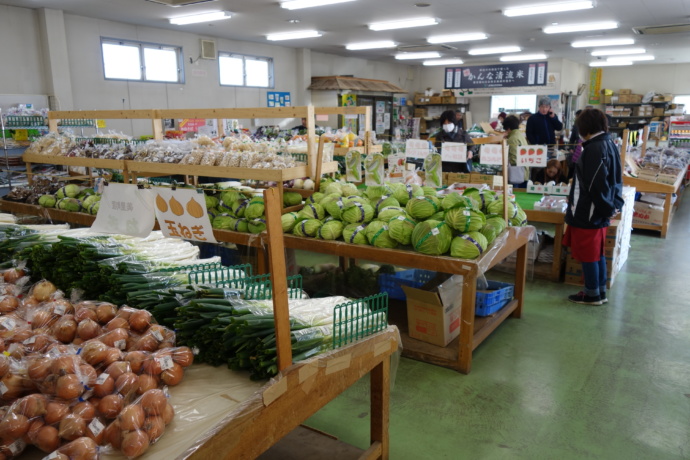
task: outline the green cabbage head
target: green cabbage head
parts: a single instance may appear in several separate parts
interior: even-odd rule
[[[415,197],[409,200],[406,206],[406,211],[413,219],[420,220],[427,219],[439,211],[440,207],[440,203],[437,197],[421,196],[423,197]]]
[[[417,223],[411,219],[405,216],[398,216],[391,219],[388,223],[389,234],[392,239],[403,245],[410,245],[412,233]]]
[[[365,228],[365,234],[370,244],[376,247],[383,248],[397,248],[398,242],[391,238],[389,233],[389,229],[386,223],[379,221],[373,221]]]
[[[476,232],[470,232],[458,236],[452,240],[450,251],[451,256],[466,259],[474,259],[480,256],[485,251],[488,246],[488,241],[482,233]]]
[[[368,245],[368,241],[365,232],[366,224],[353,223],[345,226],[343,230],[343,239],[345,242],[353,244]]]
[[[337,240],[342,236],[344,225],[341,221],[335,220],[334,219],[326,222],[321,226],[318,233],[318,237],[325,240]]]
[[[449,226],[444,221],[427,220],[416,225],[412,233],[411,242],[415,250],[424,254],[431,255],[441,255],[447,252],[450,247],[452,238],[452,232]]]

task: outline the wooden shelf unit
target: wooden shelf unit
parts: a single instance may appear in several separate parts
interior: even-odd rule
[[[524,210],[528,223],[536,222],[552,224],[555,226],[554,247],[554,259],[551,265],[551,270],[549,275],[549,279],[556,282],[560,282],[561,278],[562,260],[562,241],[565,229],[565,214],[557,212],[530,210]]]

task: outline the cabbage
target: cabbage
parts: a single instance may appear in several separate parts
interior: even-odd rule
[[[307,219],[301,221],[297,223],[293,229],[293,234],[300,236],[315,237],[323,224],[320,220],[314,219]]]
[[[421,196],[423,197],[415,197],[409,200],[406,206],[406,211],[413,219],[420,220],[428,219],[431,216],[439,211],[439,200],[434,197]]]
[[[350,195],[352,196],[344,197],[343,199],[343,203],[346,204],[356,202],[358,203],[371,205],[371,202],[366,198],[356,195]]]
[[[263,232],[266,228],[266,223],[265,216],[254,219],[248,222],[248,230],[250,233],[257,234]]]
[[[248,219],[253,219],[258,218],[264,215],[265,207],[263,199],[264,198],[254,197],[247,206],[245,213],[245,217]]]
[[[321,220],[325,217],[325,212],[323,207],[319,204],[306,204],[302,210],[298,214],[298,220],[310,219],[314,219]]]
[[[506,228],[507,224],[502,216],[496,215],[489,215],[486,219],[486,225],[492,225],[496,230],[497,236],[501,234]]]
[[[382,185],[378,186],[369,186],[366,190],[366,195],[369,200],[373,202],[377,202],[382,196],[388,196],[393,193],[390,187],[386,185]]]
[[[493,201],[487,205],[486,210],[488,214],[494,214],[503,215],[504,199],[502,197]],[[508,218],[511,219],[516,217],[518,211],[517,207],[514,203],[509,200],[507,203]]]
[[[437,197],[437,189],[433,187],[426,186],[422,186],[424,187],[421,187],[423,196],[433,197]]]
[[[403,245],[409,245],[411,241],[411,235],[417,223],[405,216],[398,216],[388,221],[389,234],[392,239]]]
[[[298,220],[298,213],[294,212],[290,212],[282,215],[281,218],[282,230],[284,233],[288,233],[292,231],[295,225]]]
[[[98,201],[94,203],[89,207],[88,212],[93,215],[95,215],[98,213],[100,205],[100,201]]]
[[[82,208],[84,209],[88,209],[92,204],[100,201],[101,197],[97,195],[88,195],[82,202]],[[41,204],[41,200],[39,198],[39,204]],[[45,206],[48,207],[53,207],[51,206]],[[50,196],[52,195],[48,195],[46,196]]]
[[[394,206],[398,207],[400,204],[397,199],[391,196],[383,196],[374,204],[375,212],[378,215],[380,211],[387,207]]]
[[[327,213],[331,216],[336,219],[341,219],[342,210],[344,206],[343,200],[339,198],[339,200],[327,203],[324,206]]]
[[[329,195],[325,195],[323,199],[319,201],[320,205],[325,208],[325,205],[328,203],[340,200],[342,198],[340,195],[336,194],[327,194]]]
[[[238,201],[234,202],[231,206],[231,212],[235,217],[240,218],[244,216],[245,216],[247,206],[249,205],[250,201],[245,199]]]
[[[244,233],[248,232],[248,224],[247,219],[241,218],[237,219],[234,219],[234,220],[231,225],[231,230]]]
[[[82,200],[87,197],[90,196],[95,195],[96,192],[92,189],[94,188],[87,188],[85,189],[80,191],[78,195],[77,196],[78,199]]]
[[[343,192],[342,191],[342,185],[338,182],[334,182],[329,184],[326,188],[324,192],[324,194],[337,194],[341,196],[342,196]]]
[[[393,218],[399,216],[405,216],[406,214],[404,208],[395,206],[390,206],[388,207],[382,208],[378,214],[377,219],[383,222],[388,222]]]
[[[356,185],[349,183],[346,183],[341,186],[342,196],[348,196],[359,195],[359,191],[356,186]]]
[[[233,217],[220,215],[212,219],[212,227],[219,229],[232,229],[232,224],[233,226],[235,219]]]
[[[75,198],[80,192],[80,186],[73,184],[69,184],[62,187],[57,191],[56,196],[57,199],[70,198]]]
[[[55,196],[51,195],[41,195],[43,196],[39,197],[38,204],[43,207],[51,208],[55,207],[56,201],[56,200]]]
[[[438,212],[429,217],[429,220],[436,220],[443,221],[445,218],[445,211],[442,211],[442,210]]]
[[[412,198],[416,196],[423,196],[423,192],[422,188],[417,185],[407,185],[399,183],[395,183],[390,185],[393,190],[393,195],[399,202],[401,206],[406,205],[408,201]]]
[[[496,194],[493,192],[489,190],[484,190],[480,193],[481,205],[482,209],[486,209],[489,203],[490,203],[495,200],[496,200]]]
[[[302,202],[302,197],[299,193],[295,192],[284,192],[283,196],[283,200],[285,207],[289,207],[301,204]]]
[[[320,203],[320,202],[326,195],[323,193],[319,192],[315,192],[305,201],[308,203]]]
[[[205,204],[207,209],[211,209],[217,207],[219,203],[219,199],[217,197],[213,196],[205,195]]]
[[[451,229],[445,222],[432,220],[427,220],[416,225],[412,233],[411,242],[415,250],[424,254],[431,255],[440,255],[446,253],[451,245],[452,233]]]
[[[455,207],[469,208],[473,208],[477,209],[476,204],[473,200],[466,196],[461,195],[457,192],[452,192],[444,197],[441,203],[444,210],[448,210]]]
[[[367,245],[368,241],[364,231],[367,225],[365,224],[352,223],[345,226],[343,230],[343,238],[345,242],[354,244]]]
[[[370,244],[376,247],[383,248],[397,248],[398,242],[392,239],[389,234],[389,227],[384,222],[378,221],[374,221],[367,226],[365,230],[365,234]]]
[[[523,226],[527,225],[527,217],[525,212],[518,205],[517,207],[517,211],[516,216],[510,219],[510,225],[513,226]]]
[[[483,213],[472,209],[456,207],[446,212],[445,221],[447,223],[453,228],[461,232],[470,232],[479,231],[486,224],[486,219]]]
[[[81,203],[78,199],[74,198],[63,198],[56,202],[56,208],[70,212],[76,212],[80,211],[81,207]]]
[[[370,222],[374,216],[374,208],[368,204],[354,202],[350,202],[343,207],[341,216],[341,220],[348,223],[353,223]]]
[[[450,253],[451,256],[466,259],[474,259],[480,256],[485,251],[488,246],[488,241],[482,233],[476,232],[468,232],[470,233],[463,234],[453,239],[451,244]]]
[[[220,196],[220,200],[228,206],[232,206],[232,204],[245,198],[240,192],[233,190],[227,190],[222,192]]]
[[[334,240],[338,239],[342,236],[344,225],[343,223],[337,220],[332,219],[324,223],[320,228],[318,232],[318,237],[325,240]]]
[[[473,207],[477,209],[480,209],[481,205],[481,199],[479,195],[479,190],[476,188],[468,188],[463,192],[463,196],[470,199],[473,203]]]
[[[319,187],[319,192],[324,193],[328,186],[329,186],[336,181],[334,179],[330,177],[324,177],[321,181]]]
[[[487,224],[481,229],[481,233],[486,237],[488,244],[491,244],[496,238],[498,234],[497,229],[494,225]]]

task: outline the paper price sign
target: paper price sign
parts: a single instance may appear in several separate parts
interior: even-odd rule
[[[90,209],[98,203],[98,211],[91,230],[95,232],[122,234],[144,238],[148,236],[154,227],[155,219],[153,199],[149,190],[139,189],[135,184],[124,184],[112,183],[103,187],[103,192],[100,202],[95,202],[89,205]]]
[[[406,142],[406,150],[405,150],[407,158],[425,158],[429,153],[429,145],[428,141],[415,139],[408,139]]]
[[[462,163],[466,163],[467,159],[467,145],[463,143],[459,143],[443,142],[441,151],[442,161],[447,162]]]
[[[159,223],[161,230],[166,237],[175,237],[195,241],[216,243],[210,220],[208,216],[203,193],[199,193],[194,189],[174,189],[157,187],[151,190],[154,197],[156,217]]]
[[[488,165],[503,165],[503,150],[502,145],[494,144],[483,144],[480,148],[480,159],[481,164]]]
[[[518,147],[516,166],[539,167],[546,167],[547,161],[547,147],[543,145],[529,145]]]

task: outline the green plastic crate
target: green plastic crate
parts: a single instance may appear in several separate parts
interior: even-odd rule
[[[334,309],[333,326],[333,348],[338,348],[384,330],[388,327],[388,295],[385,293],[375,295],[339,305]]]

